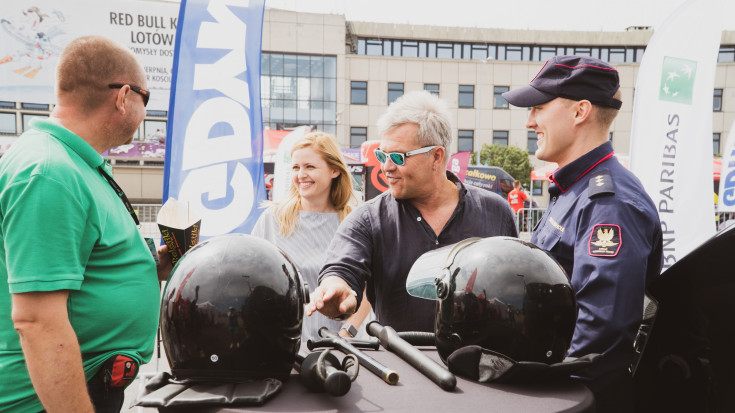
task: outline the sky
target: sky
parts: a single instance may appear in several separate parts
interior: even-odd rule
[[[266,0],[266,7],[307,12],[344,14],[347,20],[389,23],[401,23],[427,25],[542,30],[622,31],[631,26],[650,26],[656,29],[684,0],[618,0],[613,2],[600,0],[401,0]],[[723,11],[719,16],[733,16],[726,19],[725,30],[735,30],[735,0],[702,0]]]

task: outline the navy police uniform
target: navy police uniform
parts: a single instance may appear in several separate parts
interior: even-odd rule
[[[662,269],[662,236],[660,223],[655,206],[637,178],[620,164],[614,155],[611,143],[607,142],[558,170],[552,175],[549,190],[551,200],[547,211],[535,229],[531,241],[552,254],[565,269],[575,292],[578,306],[578,316],[569,355],[577,357],[592,353],[605,353],[603,360],[589,376],[594,378],[609,371],[625,369],[633,359],[633,341],[642,318],[645,287]]]

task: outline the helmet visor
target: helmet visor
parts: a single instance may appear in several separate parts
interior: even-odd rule
[[[452,264],[457,253],[467,246],[479,241],[482,238],[470,238],[460,242],[442,247],[425,253],[416,260],[408,274],[406,281],[406,288],[409,295],[420,298],[434,300],[438,300],[437,287],[437,280],[442,281],[449,273],[448,269]]]

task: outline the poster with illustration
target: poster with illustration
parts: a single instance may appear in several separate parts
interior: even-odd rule
[[[91,35],[105,36],[126,45],[139,59],[146,73],[151,97],[147,110],[168,110],[172,64],[179,4],[132,0],[118,0],[99,2],[76,0],[55,1],[51,0],[3,0],[0,4],[0,84],[0,101],[55,104],[54,91],[54,72],[61,52],[70,41],[80,36]]]

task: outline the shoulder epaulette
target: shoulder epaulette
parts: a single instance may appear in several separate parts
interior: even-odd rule
[[[589,198],[605,194],[614,194],[615,192],[613,182],[610,174],[608,170],[604,169],[595,172],[590,176],[589,181],[588,190],[588,194]]]

